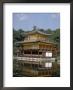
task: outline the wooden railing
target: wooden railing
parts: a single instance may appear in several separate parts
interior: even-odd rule
[[[28,57],[14,57],[14,59],[27,61],[39,61],[37,62],[42,61],[49,61],[54,62],[55,60],[55,58],[36,58],[32,57],[34,58]]]

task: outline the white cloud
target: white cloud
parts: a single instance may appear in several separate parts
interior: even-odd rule
[[[26,14],[17,14],[18,19],[21,21],[27,20],[28,19],[28,15]]]
[[[59,14],[53,14],[50,16],[54,19],[57,18]]]
[[[56,18],[57,17],[56,14],[52,14],[51,16],[52,18]]]

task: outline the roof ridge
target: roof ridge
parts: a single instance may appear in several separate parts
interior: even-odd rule
[[[46,35],[51,35],[53,34],[48,34],[39,30],[32,30],[32,31],[25,33],[28,34],[38,32],[38,33]]]

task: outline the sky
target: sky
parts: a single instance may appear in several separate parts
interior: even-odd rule
[[[60,28],[60,14],[58,13],[13,13],[13,27],[15,30],[22,29],[26,31],[29,31],[27,30],[31,31],[33,28],[33,26],[37,26],[37,28],[42,29],[46,29],[44,30],[49,29],[54,30],[58,28]]]

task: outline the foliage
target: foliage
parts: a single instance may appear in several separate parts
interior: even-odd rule
[[[24,39],[24,31],[20,29],[16,31],[17,30],[13,29],[13,42],[20,41]]]
[[[52,76],[55,77],[60,77],[60,65],[56,62],[53,63],[52,72]]]
[[[25,37],[24,32],[22,29],[17,30],[13,29],[13,53],[15,56],[15,52],[17,49],[16,42],[21,41],[23,41]]]

